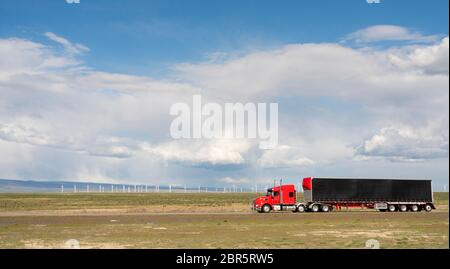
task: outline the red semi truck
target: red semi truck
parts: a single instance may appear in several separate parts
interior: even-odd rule
[[[309,177],[303,179],[302,185],[304,197],[304,201],[297,201],[297,192],[294,185],[290,184],[284,186],[280,180],[280,185],[269,188],[266,195],[255,199],[252,205],[252,209],[264,214],[273,211],[314,212],[329,212],[334,209],[339,210],[343,207],[349,208],[352,207],[376,209],[380,211],[394,212],[397,211],[403,212],[410,211],[415,212],[423,210],[429,212],[434,208],[431,180],[384,179],[366,179],[344,178],[319,178]]]

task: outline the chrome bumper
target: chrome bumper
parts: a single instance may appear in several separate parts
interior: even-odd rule
[[[254,211],[261,211],[261,207],[257,207],[255,203],[252,203],[251,206],[251,210]]]

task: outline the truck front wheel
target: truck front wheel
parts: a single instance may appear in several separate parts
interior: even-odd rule
[[[267,213],[268,213],[272,210],[271,209],[270,205],[266,204],[262,207],[262,212]]]

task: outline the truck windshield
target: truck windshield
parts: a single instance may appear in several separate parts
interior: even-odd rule
[[[268,189],[266,195],[267,196],[272,196],[272,190],[270,189]]]

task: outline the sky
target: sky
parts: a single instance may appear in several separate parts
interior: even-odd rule
[[[297,182],[303,177],[312,176],[390,178],[432,178],[436,190],[447,188],[449,177],[449,126],[448,1],[382,0],[371,5],[365,0],[331,1],[178,1],[107,1],[85,0],[70,4],[65,0],[15,1],[4,0],[0,4],[0,153],[0,179],[70,180],[125,183],[227,186],[232,184],[248,186],[269,184],[280,177],[287,182]],[[276,148],[263,151],[253,139],[173,139],[169,132],[172,116],[168,113],[172,104],[180,102],[190,103],[197,93],[207,102],[279,103],[279,142]]]

